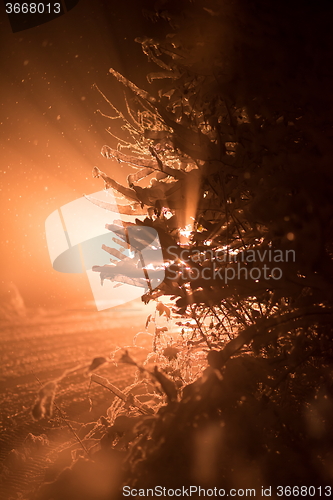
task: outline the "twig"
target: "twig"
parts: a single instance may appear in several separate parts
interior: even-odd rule
[[[192,317],[195,321],[197,325],[199,331],[203,339],[206,343],[210,350],[212,347],[211,343],[207,337],[207,336],[203,331],[199,321],[197,318],[196,312],[193,308],[192,304],[190,304],[191,314]]]
[[[53,405],[57,410],[59,414],[60,417],[68,427],[74,436],[75,438],[81,446],[85,453],[89,456],[89,452],[83,442],[78,435],[67,419],[65,417],[63,412],[60,408],[55,401],[53,401]],[[34,374],[35,377],[42,388],[44,386],[43,385],[38,377]]]
[[[125,402],[129,400],[128,396],[105,378],[95,374],[91,374],[91,381],[92,381],[111,391],[117,397]],[[145,405],[143,405],[135,396],[130,401],[131,405],[135,406],[141,413],[146,414],[154,414],[153,410]]]

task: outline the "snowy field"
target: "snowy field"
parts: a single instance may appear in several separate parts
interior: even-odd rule
[[[101,356],[108,357],[117,347],[132,346],[134,335],[144,330],[145,320],[152,308],[136,302],[135,307],[117,309],[100,312],[76,310],[38,314],[30,311],[25,318],[9,318],[1,323],[0,346],[0,382],[1,386],[0,405],[1,412],[0,443],[1,477],[5,493],[2,498],[17,498],[18,493],[24,494],[42,479],[45,466],[44,456],[35,445],[27,442],[28,433],[35,435],[45,434],[54,448],[62,441],[71,438],[64,423],[55,412],[52,419],[37,422],[32,419],[30,412],[41,384],[61,375],[63,371],[79,365],[88,366],[94,357]],[[89,389],[89,377],[81,370],[65,378],[59,385],[56,402],[77,429],[81,424],[95,420],[105,411],[112,401],[112,394],[101,387],[92,384]],[[121,389],[133,382],[136,368],[123,364],[119,365],[107,364],[99,369],[98,373],[106,377]],[[149,348],[150,339],[149,335],[141,335],[140,345]],[[137,357],[142,359],[147,352],[146,348],[133,350]],[[92,411],[89,402],[89,396],[93,404]],[[29,446],[28,458],[26,451]]]

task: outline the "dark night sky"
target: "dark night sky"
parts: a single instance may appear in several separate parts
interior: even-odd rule
[[[13,34],[2,3],[0,7],[0,54],[1,74],[0,143],[1,153],[0,178],[2,219],[0,240],[1,250],[1,272],[2,290],[10,280],[15,282],[28,306],[58,307],[68,303],[92,299],[86,275],[65,275],[52,270],[44,233],[44,222],[48,215],[56,209],[80,196],[98,191],[103,187],[102,181],[92,178],[91,172],[94,165],[108,172],[119,181],[125,181],[127,169],[103,158],[99,153],[104,143],[116,147],[116,141],[104,130],[112,124],[114,133],[119,133],[120,124],[115,121],[110,122],[95,111],[99,108],[109,115],[111,110],[92,86],[95,82],[114,104],[123,102],[123,89],[107,71],[112,67],[148,90],[145,74],[153,69],[134,38],[143,35],[153,36],[162,28],[150,22],[142,14],[143,3],[126,0],[119,2],[81,0],[75,8],[57,19],[37,27]],[[153,7],[154,1],[146,2],[145,8]]]

